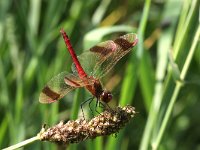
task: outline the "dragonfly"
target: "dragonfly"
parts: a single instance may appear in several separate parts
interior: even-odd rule
[[[108,73],[116,64],[119,60],[129,52],[130,52],[132,48],[136,45],[138,41],[137,34],[131,33],[124,35],[119,37],[114,40],[109,40],[98,44],[86,51],[79,56],[77,56],[72,46],[69,38],[65,31],[61,28],[60,32],[65,42],[66,46],[73,61],[71,69],[72,69],[72,73],[66,72],[66,71],[59,74],[54,77],[45,85],[40,94],[39,98],[39,102],[44,103],[52,103],[57,101],[64,97],[67,93],[75,89],[83,87],[87,89],[93,96],[89,99],[87,101],[90,100],[90,103],[95,97],[97,101],[96,106],[100,102],[107,103],[111,101],[113,96],[111,92],[103,88],[102,84],[100,79]],[[82,110],[82,105],[86,102],[86,101],[80,105]]]

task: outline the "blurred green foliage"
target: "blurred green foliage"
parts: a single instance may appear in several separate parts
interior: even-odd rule
[[[136,107],[137,113],[135,117],[117,136],[102,137],[92,140],[85,141],[79,144],[70,145],[69,149],[124,149],[139,149],[143,150],[150,149],[179,149],[183,150],[192,149],[200,149],[200,121],[199,117],[200,111],[200,52],[199,37],[200,33],[199,16],[199,0],[146,0],[142,1],[138,0],[133,1],[123,0],[86,0],[88,1],[76,0],[71,1],[41,0],[18,1],[12,0],[1,0],[0,3],[0,149],[9,146],[34,136],[39,132],[42,124],[46,123],[50,126],[55,124],[62,120],[76,119],[80,114],[80,102],[88,98],[90,96],[82,89],[72,92],[65,96],[62,101],[48,105],[40,104],[38,100],[39,94],[42,88],[52,77],[61,72],[66,70],[70,72],[71,60],[59,31],[62,27],[66,30],[78,55],[84,50],[99,42],[115,38],[124,33],[133,32],[138,33],[139,41],[137,47],[133,49],[131,53],[123,58],[117,64],[102,81],[107,89],[111,90],[114,95],[113,101],[108,105],[113,106],[130,104]],[[25,147],[25,149],[56,149],[57,145],[47,142],[36,142]]]

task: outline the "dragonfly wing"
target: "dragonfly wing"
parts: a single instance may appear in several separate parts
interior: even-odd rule
[[[78,55],[78,59],[82,67],[89,77],[90,75],[91,77],[91,74],[95,66],[95,64],[98,59],[94,54],[88,51],[87,51],[83,53],[79,56]],[[73,62],[71,67],[73,74],[77,75],[78,77],[78,73],[74,63]]]
[[[80,79],[77,75],[71,74],[69,74],[64,77],[64,82],[68,85],[76,88],[81,87],[85,87],[86,85],[90,85],[94,83],[96,81],[94,80],[96,79],[87,77],[83,79]]]
[[[97,64],[94,69],[94,75],[95,73],[97,77],[100,78],[107,74],[108,73],[110,69],[112,69],[119,60],[124,56],[136,45],[138,41],[137,36],[136,34],[130,33],[132,34],[128,34],[121,36],[113,41],[115,43],[116,47],[115,51],[109,55],[106,59]]]
[[[93,76],[99,78],[103,77],[111,69],[112,69],[115,64],[125,55],[130,51],[132,47],[134,47],[137,43],[137,35],[133,33],[130,33],[120,37],[112,41],[112,40],[100,43],[90,49],[89,51],[85,52],[78,57],[79,60],[83,68],[88,74]],[[73,63],[72,68],[72,69],[75,73],[76,71],[76,69]]]
[[[93,79],[86,78],[85,80],[81,80],[80,78],[73,74],[67,72],[63,72],[59,74],[51,79],[42,90],[41,95],[40,93],[39,101],[42,103],[51,103],[56,101],[60,99],[66,95],[67,93],[76,88],[83,87],[87,85],[95,83]]]
[[[42,90],[41,94],[40,92],[39,101],[42,103],[51,103],[56,101],[62,98],[63,97],[69,92],[75,88],[77,88],[66,84],[64,80],[65,78],[65,77],[69,75],[69,73],[65,72],[63,72],[59,74],[51,79],[45,86]]]
[[[95,75],[93,74],[94,72],[95,66],[99,65],[99,63],[103,62],[108,57],[116,50],[116,46],[114,42],[112,40],[108,40],[110,41],[107,41],[100,43],[86,51],[80,55],[79,54],[78,59],[82,67],[86,73],[90,76]],[[72,72],[77,75],[78,75],[76,68],[74,63],[72,63]]]

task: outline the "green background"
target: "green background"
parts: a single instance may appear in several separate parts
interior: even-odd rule
[[[83,89],[72,91],[59,102],[47,105],[39,103],[38,99],[42,88],[52,77],[61,72],[66,70],[70,72],[71,64],[71,60],[59,31],[63,27],[68,34],[75,50],[78,55],[92,46],[102,41],[113,39],[125,33],[133,32],[138,34],[139,42],[135,48],[127,55],[120,60],[117,64],[102,80],[105,87],[113,92],[113,100],[108,104],[112,107],[119,105],[124,106],[128,103],[136,108],[137,114],[124,129],[119,132],[116,138],[113,136],[101,137],[68,146],[67,149],[86,149],[90,150],[117,149],[138,149],[142,150],[151,149],[156,149],[163,150],[167,149],[174,150],[200,149],[200,72],[200,54],[199,37],[200,33],[199,16],[199,0],[92,0],[65,0],[25,0],[21,1],[13,0],[1,0],[0,3],[0,148],[4,148],[34,136],[40,131],[42,124],[47,123],[50,127],[62,120],[76,119],[80,110],[80,103],[90,97],[88,93]],[[23,149],[59,149],[54,143],[36,141]],[[84,107],[88,110],[88,105]]]

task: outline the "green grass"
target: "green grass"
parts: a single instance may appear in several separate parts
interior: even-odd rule
[[[142,1],[118,1],[111,0],[95,1],[91,0],[87,1],[78,0],[70,1],[58,1],[54,0],[44,1],[37,0],[27,1],[18,1],[9,0],[5,1],[0,1],[0,148],[4,148],[34,136],[38,133],[44,123],[50,126],[55,124],[62,120],[75,119],[80,116],[80,103],[90,96],[82,89],[71,92],[60,101],[49,105],[40,104],[38,100],[40,91],[47,81],[57,74],[63,71],[71,71],[71,60],[59,31],[63,27],[68,34],[78,55],[92,46],[102,41],[113,39],[122,34],[132,32],[137,33],[139,38],[139,44],[113,68],[107,76],[101,79],[105,86],[114,93],[114,98],[110,105],[112,107],[129,104],[135,106],[137,113],[135,117],[124,129],[119,132],[117,137],[112,136],[99,138],[82,142],[82,143],[70,145],[69,149],[139,149],[143,150],[150,149],[200,149],[198,141],[200,137],[199,125],[200,123],[198,114],[200,113],[199,91],[200,85],[200,49],[199,40],[200,36],[199,13],[199,4],[198,0],[170,0],[162,2],[148,0]],[[56,149],[57,145],[47,142],[38,142],[38,141],[24,147],[27,149]]]

